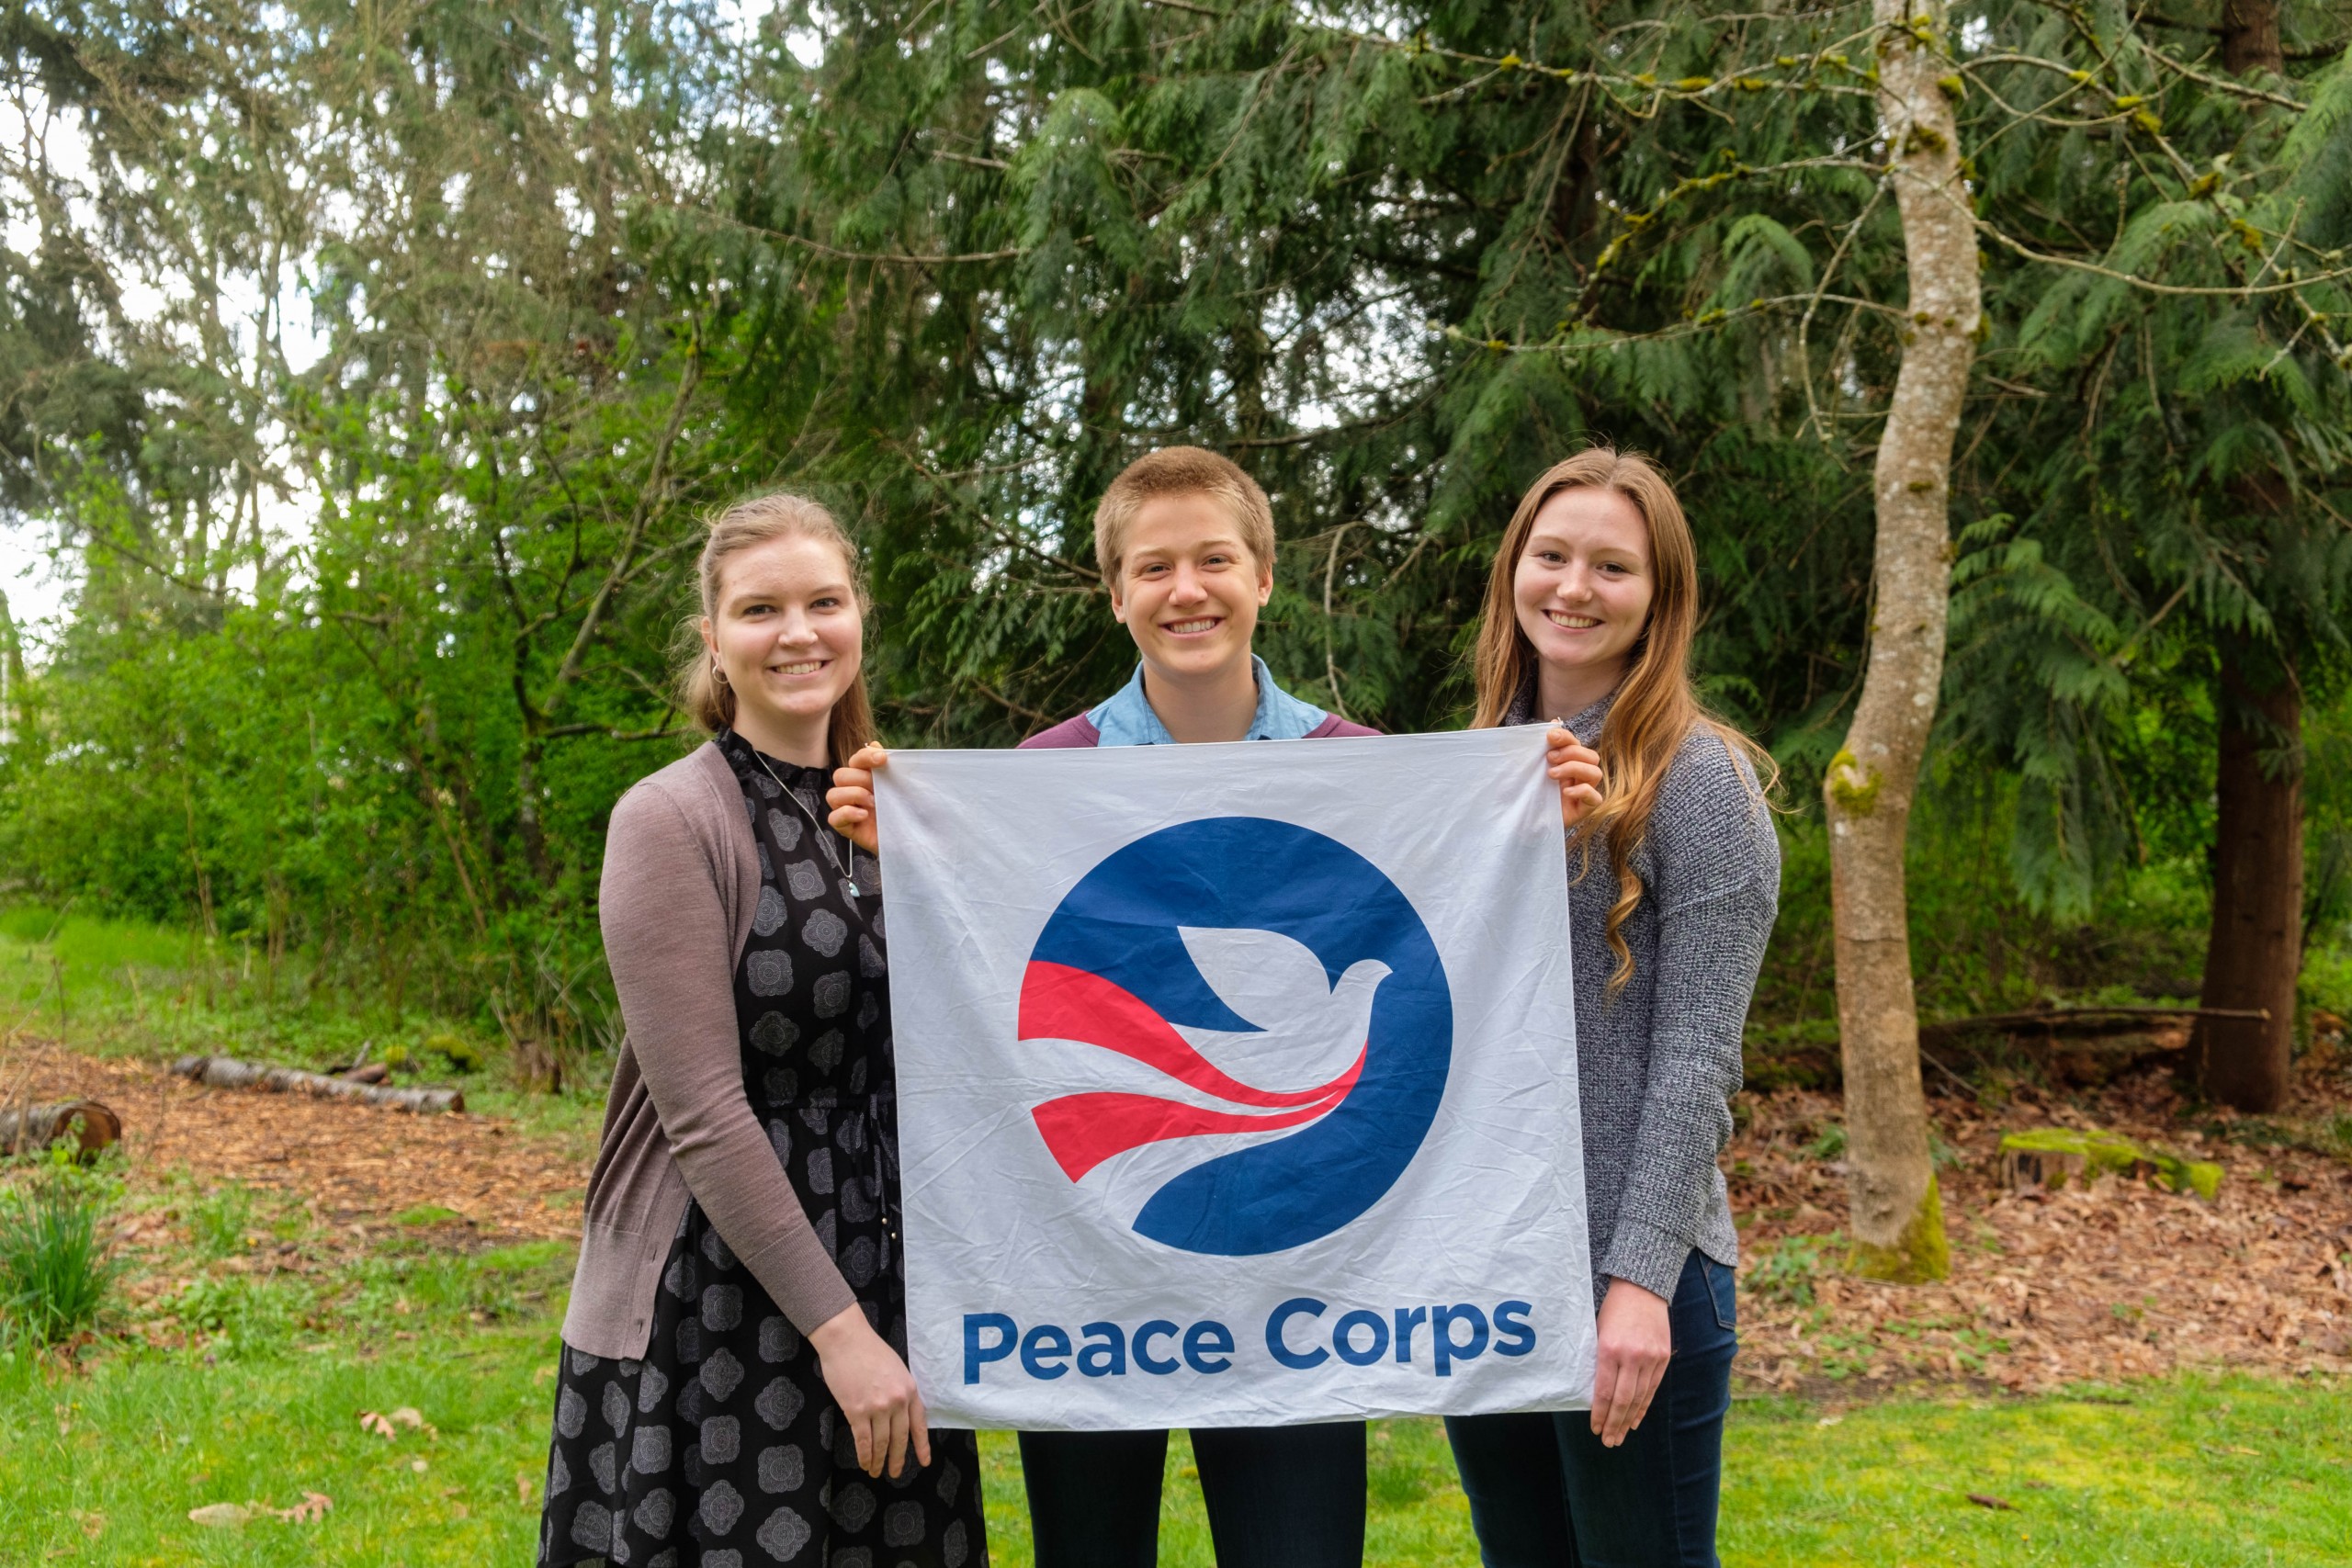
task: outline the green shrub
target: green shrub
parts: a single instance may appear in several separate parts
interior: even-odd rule
[[[1760,1257],[1747,1276],[1747,1290],[1759,1297],[1804,1308],[1815,1304],[1815,1280],[1829,1266],[1839,1240],[1838,1236],[1788,1236]]]
[[[87,1170],[76,1163],[69,1145],[58,1145],[34,1163],[22,1185],[0,1196],[0,1325],[9,1337],[45,1346],[66,1340],[94,1325],[107,1302],[117,1266],[109,1255],[102,1226],[119,1193],[119,1184],[106,1169]]]

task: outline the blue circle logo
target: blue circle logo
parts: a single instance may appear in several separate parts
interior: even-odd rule
[[[1162,1094],[1108,1090],[1066,1095],[1036,1106],[1032,1117],[1050,1154],[1073,1183],[1115,1155],[1173,1140],[1282,1131],[1283,1135],[1209,1156],[1161,1183],[1133,1221],[1138,1235],[1196,1254],[1248,1257],[1295,1248],[1348,1225],[1385,1194],[1411,1161],[1433,1120],[1447,1083],[1453,1032],[1450,990],[1435,944],[1402,890],[1362,855],[1323,834],[1269,818],[1221,818],[1191,821],[1141,837],[1102,860],[1063,899],[1040,935],[1023,976],[1018,1038],[1079,1042],[1136,1061],[1169,1080]],[[1205,977],[1184,933],[1275,933],[1312,954],[1303,1004],[1247,1017]],[[1294,1034],[1325,1042],[1327,1062],[1353,1056],[1346,1069],[1304,1088],[1269,1089],[1208,1059],[1183,1029],[1238,1038],[1279,1057]]]

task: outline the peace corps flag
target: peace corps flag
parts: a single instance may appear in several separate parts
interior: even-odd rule
[[[911,1366],[935,1424],[1037,1430],[1278,1424],[1384,1415],[1571,1408],[1589,1404],[1593,1363],[1562,831],[1540,728],[1430,736],[1063,750],[897,752],[878,777],[887,851]]]

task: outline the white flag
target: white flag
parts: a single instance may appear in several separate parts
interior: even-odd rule
[[[880,775],[902,1163],[910,1363],[935,1424],[1043,1430],[1277,1424],[1387,1415],[1575,1408],[1589,1403],[1593,1359],[1562,830],[1538,728],[1393,738],[1031,751],[897,751]]]

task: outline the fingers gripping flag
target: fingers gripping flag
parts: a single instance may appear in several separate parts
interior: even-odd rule
[[[1561,828],[1538,729],[1340,741],[1008,753],[899,752],[881,774],[908,1253],[910,1361],[941,1423],[1071,1428],[1309,1421],[1368,1414],[1563,1408],[1588,1401],[1592,1360]]]

